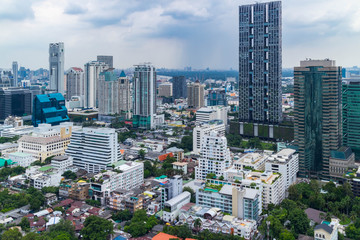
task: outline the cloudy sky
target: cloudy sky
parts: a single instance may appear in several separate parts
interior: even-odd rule
[[[96,55],[113,55],[115,68],[127,68],[141,62],[152,62],[156,67],[179,68],[190,66],[194,68],[229,69],[237,69],[238,41],[237,37],[238,19],[238,5],[255,2],[247,0],[0,0],[0,67],[10,68],[12,61],[18,61],[19,65],[31,68],[48,68],[48,46],[50,42],[65,42],[65,68],[76,66],[83,67],[85,62],[96,59]],[[349,66],[358,65],[360,34],[360,0],[283,0],[283,67],[292,67],[305,58],[331,58],[337,60],[338,65]]]

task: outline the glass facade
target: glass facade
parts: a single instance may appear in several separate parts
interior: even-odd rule
[[[18,116],[20,117],[31,114],[31,93],[28,89],[18,88],[0,88],[0,118],[1,120],[5,120],[8,116]]]
[[[156,72],[154,67],[150,65],[146,64],[144,65],[137,65],[135,68],[133,85],[134,83],[133,100],[133,126],[136,127],[149,129],[154,127],[153,118],[156,113]]]
[[[301,61],[301,67],[295,67],[294,74],[294,98],[295,104],[294,111],[295,143],[299,149],[299,177],[311,177],[325,179],[329,178],[329,161],[331,150],[337,150],[341,145],[341,68],[335,66],[327,60],[322,61],[318,60]]]
[[[58,93],[50,93],[52,94],[36,95],[33,101],[33,110],[32,121],[34,126],[37,127],[41,123],[47,123],[53,125],[57,125],[63,122],[69,121],[67,110],[65,106],[65,100],[62,94]]]
[[[359,139],[360,133],[360,79],[358,80],[352,80],[346,81],[342,86],[342,95],[343,107],[342,111],[343,117],[343,144],[346,146],[351,147],[354,153],[355,153],[356,159],[360,159],[360,137]]]
[[[207,100],[207,106],[216,106],[218,105],[227,106],[226,94],[225,90],[209,90]]]

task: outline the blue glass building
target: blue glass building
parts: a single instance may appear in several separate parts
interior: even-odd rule
[[[32,121],[34,126],[37,127],[41,123],[47,123],[53,125],[57,125],[61,123],[69,120],[67,109],[65,106],[65,99],[61,93],[50,93],[52,94],[36,95],[33,101],[33,110]]]

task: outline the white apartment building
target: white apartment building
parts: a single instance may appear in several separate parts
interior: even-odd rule
[[[17,163],[15,164],[18,166],[25,167],[25,168],[31,165],[36,159],[33,155],[25,153],[19,152],[13,152],[15,153],[11,153],[8,155],[10,160]]]
[[[201,143],[204,136],[209,134],[212,131],[216,131],[223,136],[225,136],[225,126],[222,121],[218,121],[214,120],[200,125],[195,127],[193,130],[193,151],[195,154],[199,154],[201,146]]]
[[[80,130],[73,131],[70,142],[65,154],[73,158],[74,165],[91,173],[97,173],[101,171],[101,170],[105,170],[107,166],[121,160],[122,156],[120,152],[120,147],[118,143],[118,138],[115,129],[107,128],[84,128]]]
[[[225,125],[227,125],[227,114],[229,110],[229,107],[223,106],[209,106],[207,107],[203,107],[196,111],[196,123],[197,125],[203,123],[205,123],[212,120],[222,120]]]
[[[120,161],[114,164],[116,170],[109,170],[105,172],[99,173],[94,176],[94,181],[91,182],[90,188],[93,192],[93,196],[96,200],[100,200],[104,204],[107,197],[109,197],[111,192],[117,189],[129,190],[140,187],[144,182],[144,167],[143,163],[135,162]]]
[[[54,167],[54,168],[64,172],[73,165],[73,158],[70,156],[63,155],[61,156],[57,156],[53,158],[52,158],[51,162],[51,166]]]
[[[211,131],[209,135],[204,135],[202,139],[202,143],[200,152],[199,165],[195,169],[195,179],[201,180],[205,179],[208,173],[213,173],[217,176],[222,176],[224,171],[231,166],[232,162],[229,149],[227,146],[227,141],[226,137],[222,134],[216,131]]]
[[[239,156],[235,156],[234,159],[234,168],[238,170],[246,169],[250,169],[264,171],[265,169],[265,163],[269,156],[269,155],[262,153],[257,153],[253,152],[255,153],[248,153],[240,154]]]
[[[84,94],[84,85],[83,87],[84,81],[84,72],[81,68],[75,67],[71,67],[66,73],[66,100],[69,101],[75,96],[83,96]]]
[[[44,187],[55,186],[59,186],[59,185],[61,181],[63,172],[56,169],[50,166],[44,166],[42,167],[38,166],[34,166],[27,169],[25,174],[27,179],[29,180],[30,186],[35,187],[33,188],[41,189]]]
[[[265,164],[265,170],[268,171],[277,172],[281,174],[284,178],[284,186],[286,190],[294,183],[296,182],[296,177],[299,170],[299,159],[298,155],[294,149],[285,148],[287,149],[283,149],[277,153],[270,156],[267,160]]]
[[[51,124],[40,124],[37,128],[36,127],[31,135],[25,135],[21,137],[18,141],[19,145],[18,148],[18,152],[30,154],[38,160],[43,161],[48,157],[52,156],[56,156],[63,155],[66,149],[70,142],[70,136],[71,138],[73,124],[69,122],[64,122],[57,126],[51,126]]]
[[[84,74],[85,72],[84,82],[83,87],[84,85],[84,106],[87,108],[93,108],[98,107],[98,87],[99,77],[100,73],[109,68],[109,66],[103,62],[93,61],[89,62],[84,65]]]
[[[179,210],[186,204],[190,202],[191,196],[192,195],[188,192],[186,191],[169,200],[164,203],[163,216],[163,221],[168,222],[174,222],[174,221],[179,214]]]

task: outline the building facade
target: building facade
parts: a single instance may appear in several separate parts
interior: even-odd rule
[[[13,85],[14,87],[18,86],[18,64],[15,60],[12,64],[13,80]]]
[[[84,77],[84,107],[89,108],[94,108],[98,107],[98,85],[99,77],[100,73],[109,68],[109,67],[106,63],[97,61],[92,61],[85,64],[84,67],[85,76]]]
[[[108,65],[110,67],[108,68],[113,68],[113,56],[109,56],[99,55],[101,56],[97,56],[97,60],[98,62],[102,62]]]
[[[103,96],[99,100],[99,113],[107,115],[108,114],[119,114],[124,115],[127,119],[131,118],[131,109],[130,86],[129,80],[126,76],[124,72],[121,73],[120,78],[117,77],[114,72],[109,70],[105,70],[104,72],[100,73],[99,80],[99,86],[98,90],[99,96]]]
[[[163,83],[159,85],[158,90],[158,96],[161,97],[169,97],[173,96],[173,84],[171,83]]]
[[[173,86],[173,95],[174,99],[185,98],[183,99],[187,98],[187,87],[186,80],[185,76],[174,76],[172,80]]]
[[[63,95],[65,94],[64,87],[65,89],[64,80],[64,43],[60,42],[58,43],[50,43],[49,48],[49,69],[50,73],[49,77],[50,81],[50,90],[60,93]]]
[[[300,67],[294,67],[294,124],[295,144],[299,149],[299,177],[306,177],[329,178],[329,160],[331,151],[336,150],[342,145],[342,122],[341,118],[342,114],[341,103],[341,67],[337,67],[334,60],[324,59],[326,60],[312,60],[300,61]]]
[[[72,133],[72,123],[62,123],[58,126],[52,126],[49,124],[40,124],[34,131],[31,135],[25,135],[21,137],[18,141],[18,152],[30,154],[38,160],[43,161],[47,158],[51,156],[58,156],[63,155],[70,142],[70,138]]]
[[[181,193],[182,193],[183,188],[182,179],[183,181],[182,176],[178,175],[176,175],[168,179],[166,183],[161,184],[161,207],[163,207],[165,202],[175,197]]]
[[[206,178],[207,174],[212,173],[219,177],[222,176],[224,171],[231,166],[232,162],[229,149],[227,146],[227,139],[223,134],[216,131],[211,131],[208,135],[204,135],[202,139],[201,147],[200,152],[199,165],[195,169],[195,179],[203,180]]]
[[[7,117],[12,116],[18,116],[20,117],[31,114],[31,94],[29,90],[28,89],[18,88],[0,88],[0,120],[5,120]]]
[[[65,106],[65,99],[61,93],[49,93],[51,94],[36,95],[33,101],[33,105],[32,124],[36,127],[41,123],[47,123],[53,125],[58,125],[62,122],[65,122],[70,120],[68,116],[67,108]]]
[[[210,90],[208,91],[207,102],[207,106],[216,106],[218,105],[227,106],[227,104],[226,91],[223,89],[216,89],[214,90]]]
[[[66,72],[66,100],[70,101],[71,100],[73,96],[83,96],[84,94],[84,85],[83,87],[84,81],[84,72],[81,68],[73,67]]]
[[[225,125],[227,125],[228,120],[227,116],[228,116],[229,107],[221,106],[210,106],[206,107],[203,107],[196,111],[196,124],[199,124],[214,120],[222,120]]]
[[[156,72],[155,67],[149,64],[143,64],[141,65],[136,65],[135,67],[133,85],[134,83],[133,98],[133,126],[135,127],[149,129],[155,128],[154,117],[156,113]]]
[[[297,174],[299,170],[299,157],[297,152],[293,149],[292,149],[287,148],[283,149],[277,153],[270,156],[267,160],[265,164],[265,170],[268,171],[277,172],[281,174],[284,178],[284,186],[286,190],[293,184],[296,182]]]
[[[122,157],[120,152],[120,148],[118,142],[117,134],[114,129],[98,128],[82,128],[84,129],[73,131],[72,133],[70,143],[66,151],[66,154],[73,157],[73,161],[75,166],[79,168],[84,169],[88,172],[93,173],[97,173],[107,168],[107,166],[121,160]]]
[[[190,108],[198,109],[205,106],[204,97],[204,91],[205,85],[202,84],[198,81],[196,81],[196,82],[188,84],[187,87],[188,106]]]
[[[239,7],[239,122],[277,123],[282,120],[282,92],[281,88],[282,64],[282,9],[280,0],[266,3],[259,3],[248,5],[243,5]]]
[[[225,136],[225,126],[222,121],[221,121],[213,120],[215,121],[210,121],[208,122],[195,127],[193,130],[193,151],[195,154],[199,154],[200,152],[202,141],[202,140],[204,136],[209,134],[212,131],[216,131],[224,136]]]
[[[342,104],[343,134],[343,144],[346,146],[351,147],[357,159],[360,159],[360,109],[358,105],[360,97],[360,79],[355,80],[345,80],[342,85]]]

